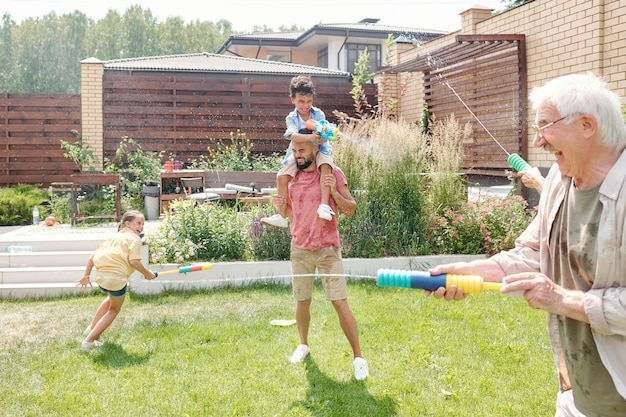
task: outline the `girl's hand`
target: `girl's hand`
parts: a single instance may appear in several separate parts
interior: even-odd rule
[[[92,284],[89,276],[83,276],[81,279],[74,281],[78,283],[77,284],[76,286],[82,291],[86,291],[87,287],[88,284],[90,288],[91,286],[92,288]]]

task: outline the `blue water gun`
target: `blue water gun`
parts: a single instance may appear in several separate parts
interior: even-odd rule
[[[306,123],[306,128],[311,131],[320,135],[320,138],[324,139],[328,141],[337,141],[340,132],[336,124],[331,123],[326,120],[321,120],[317,121],[312,119],[308,119]]]

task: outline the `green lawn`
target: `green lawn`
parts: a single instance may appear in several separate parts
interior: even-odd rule
[[[557,382],[546,333],[544,312],[528,308],[523,299],[502,297],[495,291],[472,296],[462,302],[445,302],[427,297],[419,290],[376,287],[374,281],[349,283],[349,300],[360,326],[362,350],[370,365],[370,378],[363,382],[354,380],[350,349],[341,331],[331,305],[325,301],[320,286],[315,289],[310,336],[311,355],[304,364],[292,364],[287,360],[298,342],[296,327],[271,327],[270,320],[292,318],[294,305],[289,287],[277,285],[257,285],[243,289],[224,289],[198,293],[175,293],[158,296],[130,295],[119,317],[101,338],[105,345],[98,351],[80,352],[81,334],[101,301],[100,295],[45,301],[0,301],[0,413],[4,416],[420,416],[553,416]]]

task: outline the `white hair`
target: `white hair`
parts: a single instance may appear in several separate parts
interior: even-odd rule
[[[622,116],[621,105],[618,95],[611,91],[606,83],[598,76],[592,73],[572,74],[559,77],[549,81],[545,85],[534,88],[530,94],[530,98],[533,109],[537,109],[540,105],[548,103],[555,106],[562,116],[567,116],[563,123],[571,122],[571,116],[583,114],[591,115],[596,119],[600,140],[611,150],[619,152],[626,147],[626,125]]]

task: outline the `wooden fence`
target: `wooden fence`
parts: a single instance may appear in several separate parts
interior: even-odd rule
[[[66,181],[76,168],[74,163],[63,156],[64,152],[60,145],[60,140],[75,141],[71,131],[81,129],[80,95],[54,94],[12,94],[6,93],[0,95],[0,186],[11,186],[19,183],[47,185],[56,181]]]
[[[242,133],[253,145],[252,151],[265,154],[283,153],[288,144],[283,137],[285,127],[284,118],[293,108],[288,96],[289,75],[244,77],[221,74],[206,77],[195,74],[174,75],[149,73],[128,75],[120,70],[104,73],[103,84],[104,138],[104,156],[109,159],[113,158],[123,136],[131,137],[146,151],[165,151],[165,155],[182,161],[197,160],[221,139],[228,146],[232,134]],[[76,142],[71,130],[81,131],[81,97],[77,95],[53,94],[7,94],[0,96],[0,186],[13,186],[19,183],[48,185],[53,182],[68,181],[70,175],[77,172],[75,164],[64,156],[59,141]],[[317,94],[314,104],[325,111],[330,121],[337,121],[331,116],[334,109],[353,115],[353,101],[348,92],[353,88],[349,79],[326,79],[316,78]],[[366,93],[373,103],[377,92],[374,85],[366,85]]]
[[[105,157],[112,157],[121,136],[128,136],[140,143],[144,151],[165,151],[171,157],[182,161],[197,160],[200,155],[206,155],[209,147],[216,148],[216,140],[228,140],[239,132],[253,143],[253,152],[267,154],[284,152],[288,145],[284,139],[285,117],[293,108],[287,92],[291,75],[245,77],[220,74],[214,76],[128,75],[111,72],[104,75],[104,113]],[[353,115],[353,101],[349,93],[352,86],[349,79],[329,79],[315,78],[317,93],[314,104],[324,110],[328,119],[335,122],[332,111],[336,109]],[[375,95],[375,86],[367,86],[369,94]]]

